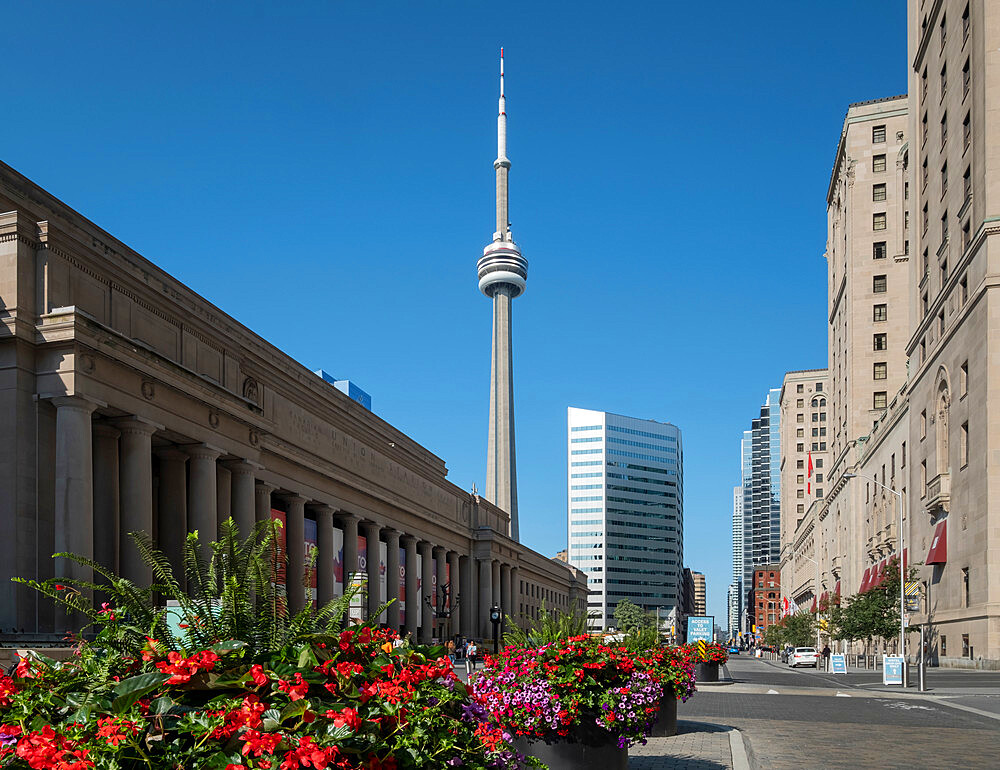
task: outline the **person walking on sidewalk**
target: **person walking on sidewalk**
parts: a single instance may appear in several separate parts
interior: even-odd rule
[[[823,660],[824,670],[829,671],[829,662],[831,650],[828,644],[825,644],[822,650],[822,656]]]

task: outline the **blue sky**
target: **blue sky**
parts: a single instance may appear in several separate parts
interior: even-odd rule
[[[565,419],[571,405],[672,422],[682,428],[685,451],[685,562],[708,576],[709,609],[723,625],[730,570],[731,491],[739,472],[739,437],[785,370],[826,365],[825,192],[847,103],[902,93],[906,90],[905,2],[550,3],[522,2],[70,3],[21,4],[7,60],[0,157],[304,364],[353,379],[372,394],[375,412],[447,460],[450,480],[467,490],[485,478],[491,312],[476,285],[476,261],[493,230],[497,50],[506,47],[512,230],[531,266],[527,291],[514,305],[516,407],[521,528],[523,541],[549,555],[565,545]]]

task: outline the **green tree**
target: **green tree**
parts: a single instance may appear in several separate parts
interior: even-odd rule
[[[617,605],[613,614],[618,629],[627,633],[633,633],[655,625],[655,620],[647,611],[624,598]]]

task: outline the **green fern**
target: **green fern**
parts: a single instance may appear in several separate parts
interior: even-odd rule
[[[130,533],[144,562],[150,567],[154,584],[143,588],[87,558],[67,553],[55,554],[90,568],[104,583],[65,578],[38,581],[15,578],[15,582],[30,586],[87,621],[80,632],[92,627],[99,629],[98,640],[106,647],[124,656],[139,657],[150,636],[170,649],[183,650],[206,649],[222,641],[242,641],[256,654],[266,655],[314,635],[329,635],[337,632],[357,589],[351,589],[322,607],[314,608],[311,603],[294,616],[289,614],[284,589],[276,585],[275,576],[287,557],[277,546],[277,521],[258,522],[250,536],[241,540],[236,524],[229,518],[220,527],[218,540],[204,547],[196,532],[186,536],[182,556],[184,581],[178,579],[168,558],[156,548],[148,534],[141,532]],[[181,618],[185,627],[180,634],[174,633],[167,618],[173,613]],[[110,610],[96,608],[90,597],[98,592],[107,597]],[[391,602],[378,609],[380,614]]]
[[[578,603],[574,603],[565,613],[559,610],[548,610],[543,602],[538,619],[522,616],[520,625],[507,615],[508,630],[504,635],[505,644],[518,647],[535,648],[588,633],[588,620],[597,616],[597,612],[590,613]]]

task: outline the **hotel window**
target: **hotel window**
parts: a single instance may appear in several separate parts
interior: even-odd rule
[[[972,649],[970,645],[970,636],[966,633],[962,633],[962,657],[971,658],[972,656]]]
[[[929,126],[928,118],[928,114],[926,111],[923,115],[921,123],[921,146],[925,145],[928,138],[929,132],[928,126]],[[926,78],[923,82],[926,84]]]
[[[942,214],[941,221],[941,240],[942,246],[948,239],[948,213],[946,209]]]
[[[817,428],[813,428],[812,431],[812,436],[814,437],[818,437],[819,435],[819,429]]]
[[[812,451],[819,451],[819,446],[818,442],[813,442],[812,445]]]
[[[971,143],[971,112],[968,111],[963,121],[963,151],[967,150]]]
[[[926,235],[928,229],[929,223],[929,212],[928,205],[926,202],[922,211],[922,235]]]
[[[929,308],[928,292],[925,291],[921,297],[921,317],[925,317],[927,315]]]
[[[907,239],[908,240],[904,240],[904,256],[908,256],[910,252],[909,245],[909,240]],[[907,214],[907,220],[908,218],[908,212],[906,212]]]
[[[873,350],[878,351],[887,350],[887,333],[873,334]]]
[[[886,168],[886,156],[887,155],[883,154],[873,156],[873,165],[872,170],[877,173],[880,172],[885,172]]]
[[[945,318],[943,310],[938,313],[938,330],[939,336],[943,336],[945,329]]]
[[[968,95],[970,87],[970,60],[967,58],[962,71],[963,95],[963,100]]]
[[[963,277],[960,282],[959,286],[960,290],[960,302],[962,306],[967,302],[968,296],[968,287],[967,278]]]
[[[960,461],[960,467],[963,468],[968,464],[969,450],[968,421],[961,424],[960,435],[959,457]]]
[[[798,428],[796,431],[796,437],[804,437],[804,428]]]
[[[876,144],[879,143],[884,143],[886,140],[886,126],[884,125],[873,126],[872,133],[872,142]]]
[[[804,413],[797,413],[796,418],[796,422],[799,423],[804,423]]]
[[[963,603],[963,607],[968,608],[970,604],[969,575],[969,567],[962,568]]]
[[[964,201],[968,202],[972,195],[971,176],[971,166],[968,166],[963,175],[963,191]]]
[[[926,339],[921,339],[919,347],[919,363],[923,363],[926,357]],[[926,316],[926,292],[924,296],[925,304],[925,308],[924,313]]]
[[[816,392],[822,392],[823,390],[823,384],[822,382],[819,382],[815,383],[815,388]]]
[[[883,391],[873,393],[873,409],[885,409],[887,405],[887,392]]]
[[[946,657],[947,653],[946,636],[941,634],[940,641],[940,653],[942,657]]]
[[[820,415],[820,421],[822,422],[826,420],[826,414],[825,412],[821,412]]]
[[[804,443],[800,442],[796,444],[796,451],[801,452],[805,451],[804,447]]]
[[[887,279],[885,274],[873,276],[873,293],[885,293],[887,290]]]
[[[823,474],[821,473],[817,473],[816,476],[816,483],[822,483],[823,481]]]
[[[927,496],[927,468],[926,459],[920,463],[920,477],[921,499]]]
[[[803,469],[804,467],[804,460],[800,459],[796,461],[796,468],[799,469]]]
[[[873,189],[872,198],[873,201],[885,201],[887,196],[886,195],[886,184],[884,183],[873,185]]]
[[[940,263],[939,274],[942,289],[948,278],[948,265],[947,260],[944,260]]]
[[[822,499],[824,496],[824,490],[821,488],[817,488],[816,491],[816,497]]]
[[[940,72],[940,80],[941,92],[940,97],[942,101],[947,91],[947,64],[944,64]]]
[[[823,460],[818,458],[815,462],[815,467],[818,468],[822,468],[823,466]]]
[[[942,150],[946,144],[947,140],[947,112],[943,112],[940,124],[941,140],[941,144]]]
[[[887,362],[875,362],[873,368],[873,378],[876,380],[882,380],[887,379]]]
[[[797,399],[796,403],[796,407],[799,408],[804,408],[804,399]]]
[[[942,197],[946,194],[948,186],[948,166],[947,162],[942,164],[940,175],[941,175],[941,195]]]
[[[968,39],[970,31],[970,10],[968,2],[962,16],[963,45]]]
[[[904,181],[904,200],[908,200],[909,198],[909,181]]]
[[[797,498],[800,499],[804,498],[804,490],[800,488],[800,489],[797,490],[796,495]]]
[[[887,254],[887,245],[885,241],[880,242],[873,242],[873,259],[884,259]]]
[[[819,413],[817,412],[813,412],[811,416],[812,422],[815,422],[814,423],[819,421]]]
[[[928,87],[928,70],[926,66],[921,75],[921,100],[926,102]],[[926,135],[924,138],[926,139]]]
[[[945,48],[947,36],[946,19],[947,18],[945,14],[942,14],[942,19],[940,23],[940,43],[942,52]]]
[[[926,433],[927,421],[926,410],[922,410],[919,417],[919,433],[920,439],[926,438]]]
[[[963,252],[968,248],[971,242],[971,223],[967,219],[962,228],[962,243],[961,245]]]
[[[827,447],[827,446],[826,442],[820,442],[819,447],[819,451],[826,451]]]
[[[929,177],[928,172],[928,160],[925,156],[922,166],[921,190],[925,190],[927,186]]]
[[[802,393],[804,392],[804,388],[803,384],[798,384],[796,387],[796,392],[798,393]]]
[[[908,229],[909,225],[909,218],[910,220],[909,214],[910,214],[909,210],[905,210],[904,213],[904,229]]]
[[[873,308],[873,321],[887,321],[887,305],[883,304],[876,304]]]
[[[959,385],[959,392],[960,396],[965,396],[968,392],[968,359],[962,363],[960,368]]]
[[[796,483],[805,483],[805,480],[804,475],[800,474],[796,476]]]
[[[901,469],[906,467],[906,442],[904,441],[901,446],[901,460],[900,465]]]

